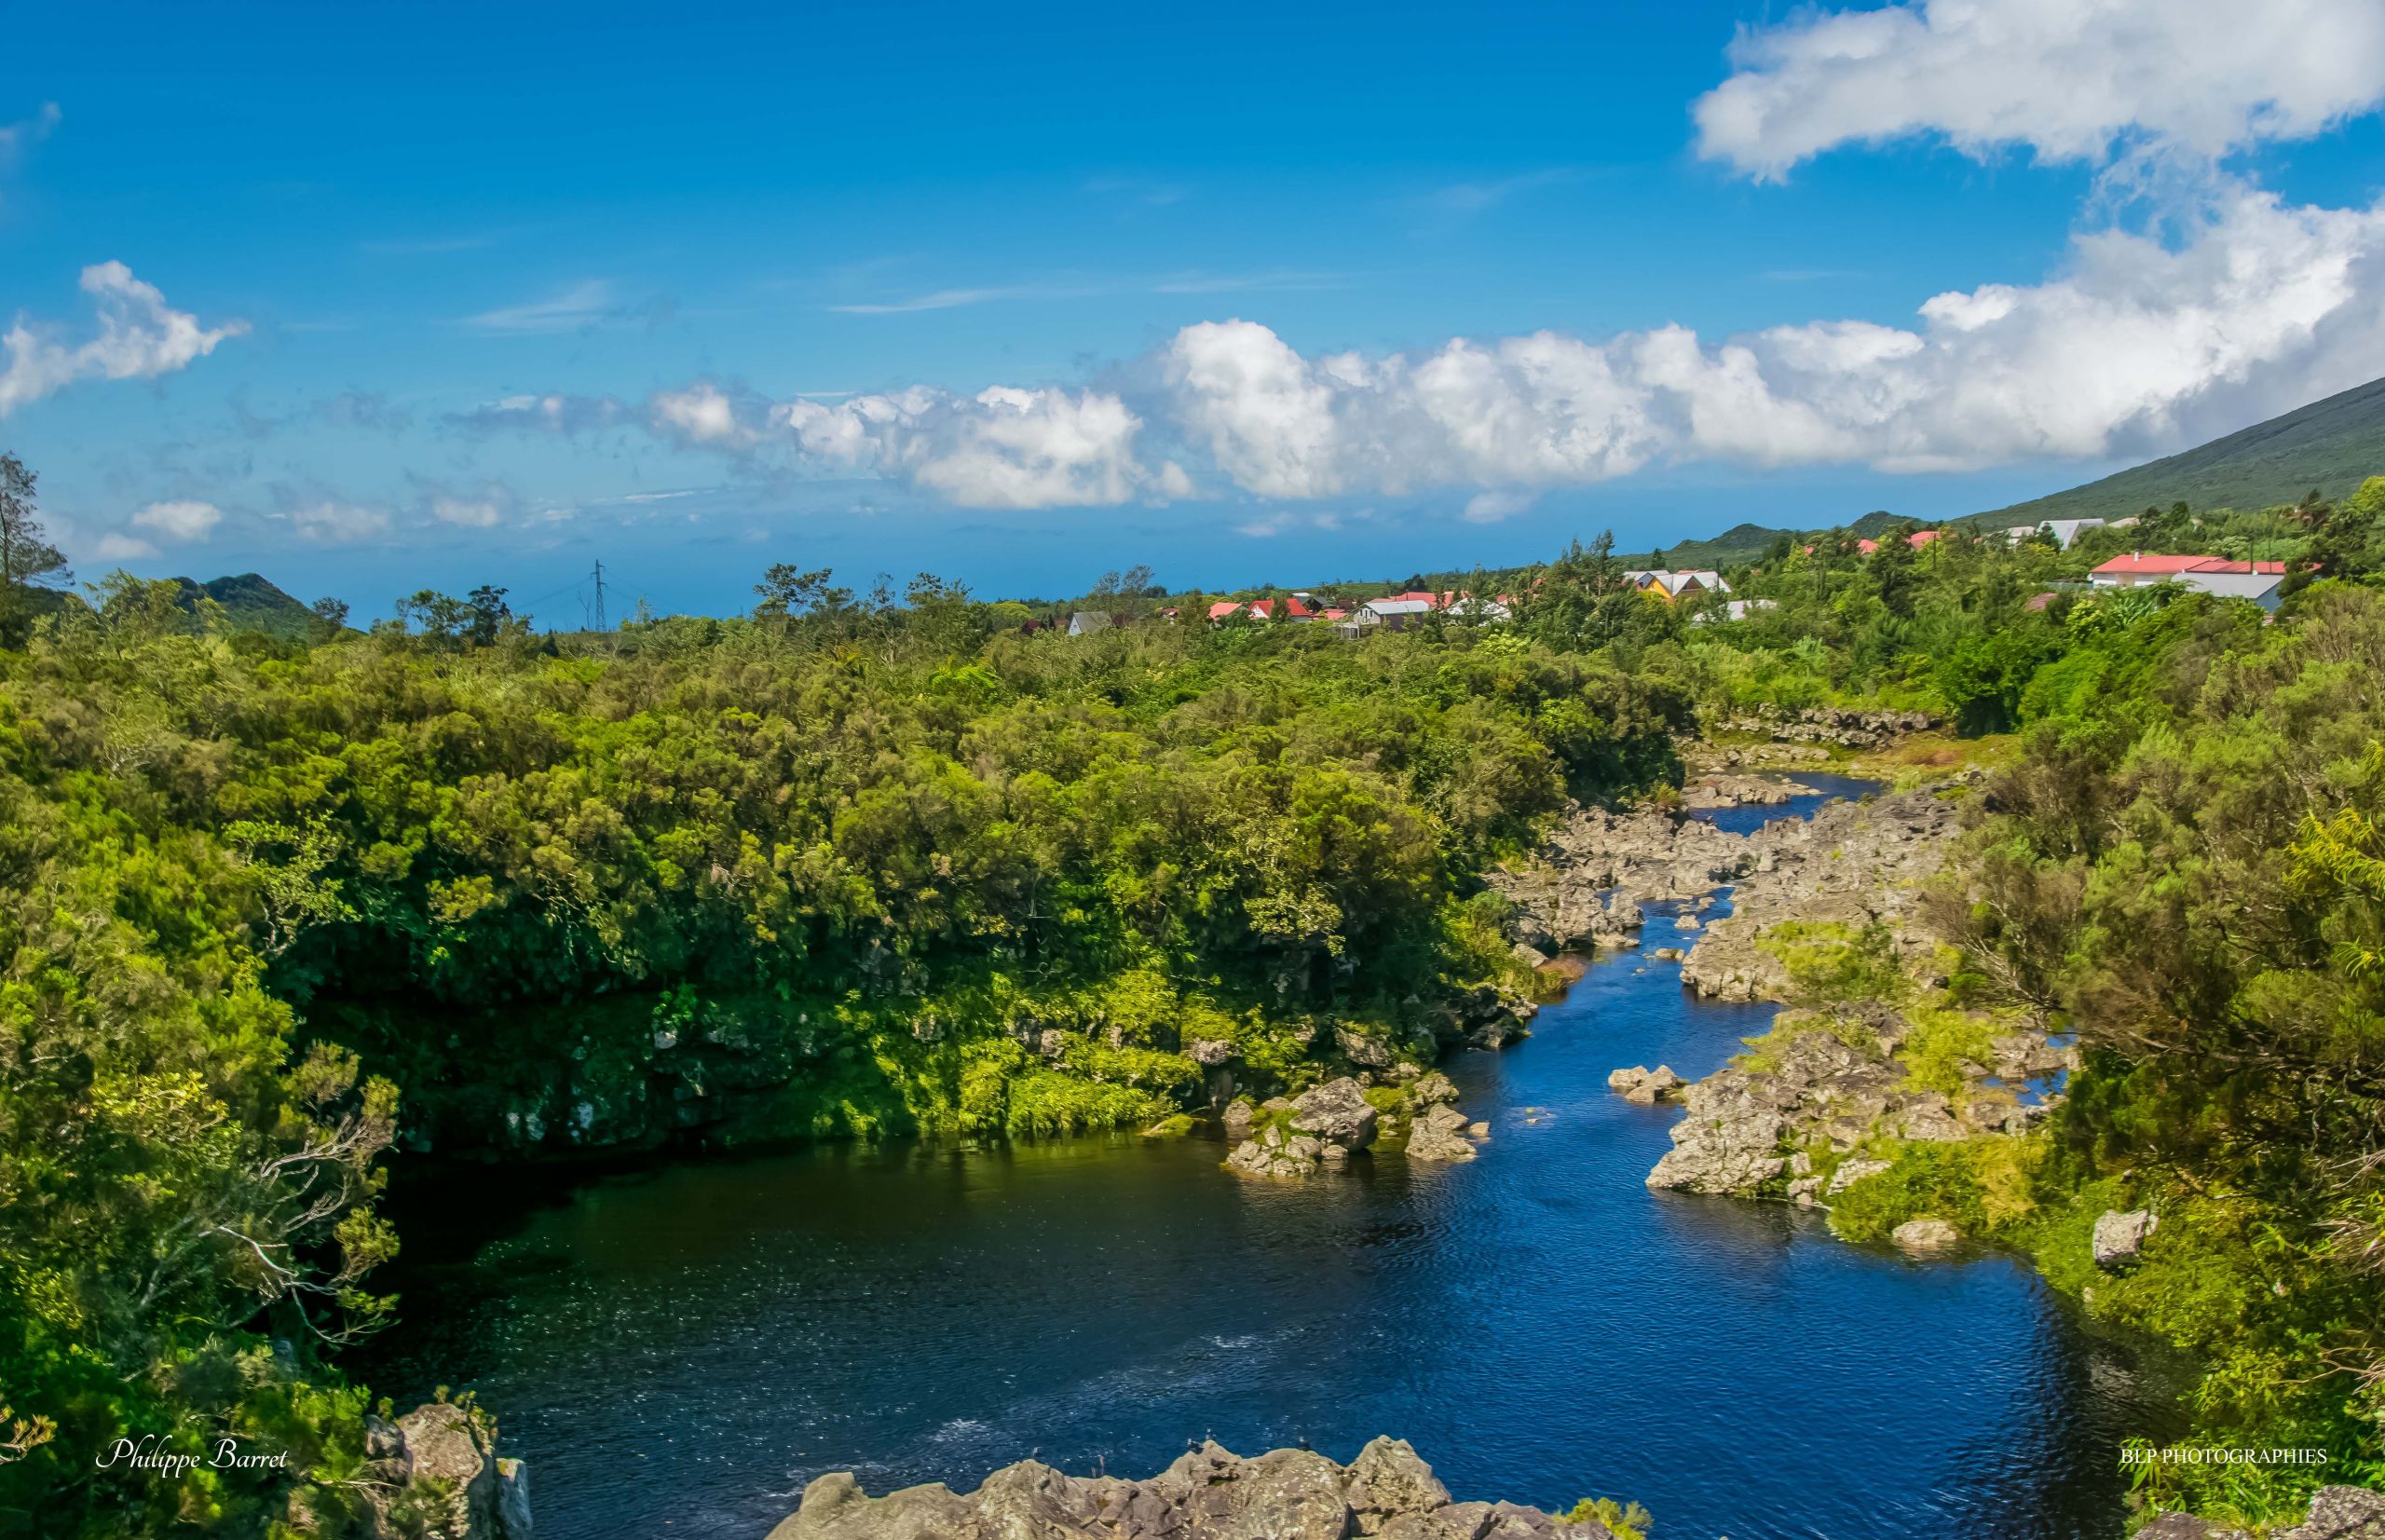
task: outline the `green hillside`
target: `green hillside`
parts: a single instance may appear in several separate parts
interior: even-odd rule
[[[2072,489],[1975,516],[1980,523],[1995,527],[2061,518],[2123,516],[2182,500],[2197,511],[2229,508],[2242,511],[2296,502],[2314,486],[2328,499],[2346,497],[2368,475],[2385,473],[2385,378],[2336,395],[2199,446]]]
[[[257,573],[219,578],[201,584],[185,578],[176,579],[182,590],[181,602],[185,609],[193,609],[201,594],[222,606],[233,629],[311,640],[319,634],[321,626],[307,606]]]
[[[259,633],[293,639],[314,640],[321,634],[321,624],[306,606],[261,575],[251,573],[219,578],[201,584],[186,577],[170,579],[178,588],[177,601],[184,611],[194,613],[201,596],[220,605],[231,631]],[[25,594],[34,615],[45,616],[86,606],[84,595],[71,588],[28,588]]]

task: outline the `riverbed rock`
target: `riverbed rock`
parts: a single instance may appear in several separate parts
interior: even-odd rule
[[[1032,1460],[992,1473],[974,1493],[957,1494],[942,1484],[906,1488],[872,1499],[848,1471],[823,1476],[806,1487],[797,1510],[770,1531],[769,1540],[1343,1540],[1350,1535],[1381,1535],[1385,1540],[1613,1540],[1601,1524],[1571,1524],[1541,1510],[1507,1503],[1457,1503],[1406,1442],[1379,1437],[1345,1468],[1312,1451],[1283,1449],[1243,1460],[1212,1441],[1183,1455],[1166,1469],[1148,1479],[1073,1478]]]
[[[1673,1145],[1645,1179],[1648,1187],[1711,1193],[1751,1193],[1780,1176],[1787,1163],[1779,1149],[1789,1126],[1779,1110],[1749,1094],[1744,1088],[1716,1083],[1721,1077],[1692,1084],[1683,1095],[1687,1112],[1671,1131]]]
[[[1776,744],[1828,745],[1850,749],[1874,749],[1899,737],[1926,730],[1939,722],[1927,713],[1825,706],[1790,709],[1768,705],[1714,722],[1710,729],[1716,733],[1757,734]],[[1744,756],[1749,759],[1762,759],[1764,756]]]
[[[2115,1273],[2133,1265],[2144,1242],[2158,1226],[2158,1217],[2148,1210],[2141,1209],[2127,1212],[2106,1211],[2094,1223],[2092,1240],[2093,1261],[2099,1268]]]
[[[1432,1162],[1458,1162],[1475,1159],[1478,1152],[1465,1136],[1469,1125],[1466,1116],[1451,1105],[1439,1104],[1416,1116],[1405,1151],[1410,1159]]]
[[[1786,779],[1725,773],[1707,773],[1686,782],[1682,789],[1682,806],[1695,811],[1743,806],[1767,806],[1782,804],[1800,795],[1811,795],[1812,788]]]
[[[1350,1152],[1370,1146],[1377,1135],[1378,1112],[1365,1098],[1364,1090],[1355,1079],[1345,1077],[1325,1083],[1294,1098],[1290,1105],[1290,1125],[1294,1130]]]
[[[1249,1101],[1238,1098],[1227,1104],[1221,1114],[1221,1125],[1228,1138],[1238,1141],[1247,1138],[1256,1117],[1257,1111]]]
[[[1234,1045],[1231,1041],[1217,1039],[1195,1039],[1185,1045],[1185,1055],[1196,1063],[1205,1067],[1213,1067],[1224,1064],[1235,1055]]]
[[[1896,1227],[1890,1238],[1899,1248],[1911,1253],[1928,1254],[1947,1250],[1960,1243],[1959,1232],[1948,1221],[1933,1217],[1925,1217],[1909,1220]]]
[[[1415,1081],[1411,1091],[1411,1098],[1420,1106],[1451,1103],[1457,1099],[1458,1093],[1454,1084],[1446,1074],[1437,1070],[1425,1073]]]
[[[1228,1167],[1237,1172],[1257,1177],[1299,1179],[1317,1175],[1322,1166],[1322,1152],[1326,1146],[1309,1136],[1287,1136],[1280,1125],[1270,1125],[1263,1133],[1238,1145],[1226,1160]]]
[[[1609,1087],[1635,1104],[1647,1105],[1671,1097],[1687,1083],[1668,1066],[1659,1065],[1654,1071],[1639,1066],[1611,1071],[1607,1083]]]

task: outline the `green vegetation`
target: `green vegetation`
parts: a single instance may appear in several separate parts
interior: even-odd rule
[[[2325,1444],[2331,1478],[2376,1473],[2384,974],[2384,598],[2365,587],[2385,482],[2295,527],[2331,565],[2282,615],[2174,593],[2072,593],[2092,553],[1947,538],[1862,554],[1850,533],[1771,546],[1733,582],[1771,605],[1740,620],[1635,593],[1603,540],[1518,578],[1516,625],[1451,619],[1350,642],[1324,627],[1140,622],[1070,640],[932,577],[857,596],[823,571],[772,568],[750,617],[640,619],[612,634],[539,636],[495,588],[415,595],[365,634],[332,605],[262,631],[180,584],[110,576],[72,606],[34,602],[58,567],[11,460],[0,692],[0,1520],[48,1535],[340,1533],[355,1501],[364,1391],[340,1378],[337,1349],[389,1315],[371,1278],[398,1242],[375,1209],[394,1150],[486,1157],[793,1136],[1015,1135],[1162,1124],[1206,1096],[1191,1043],[1229,1042],[1244,1085],[1297,1089],[1364,1042],[1427,1056],[1461,989],[1529,986],[1473,873],[1530,839],[1568,799],[1663,795],[1679,780],[1674,734],[1762,706],[1918,706],[1972,734],[2010,733],[1943,920],[1968,950],[1947,991],[1916,994],[1915,1083],[1935,1086],[1977,1050],[1975,1005],[2077,1029],[2089,1058],[2065,1111],[2037,1141],[1915,1152],[1846,1193],[1842,1229],[1871,1234],[1921,1203],[2030,1248],[2098,1315],[2181,1342],[2210,1365],[2196,1408],[2211,1438]],[[1908,989],[1875,934],[1807,927],[1771,939],[1815,998]],[[292,1466],[103,1480],[88,1452],[124,1437],[192,1451],[230,1432],[292,1451]],[[2123,1202],[2162,1212],[2140,1268],[2116,1281],[2080,1270],[2085,1225]],[[2173,542],[2236,538],[2232,525],[2185,519],[2155,531]],[[1152,585],[1119,579],[1100,600],[1148,616]]]
[[[1619,1503],[1610,1498],[1584,1498],[1563,1516],[1566,1521],[1577,1524],[1594,1520],[1604,1526],[1616,1540],[1645,1540],[1645,1533],[1652,1521],[1649,1512],[1637,1502]]]

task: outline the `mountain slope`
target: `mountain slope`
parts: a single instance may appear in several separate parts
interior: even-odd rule
[[[2122,516],[2183,500],[2197,511],[2225,508],[2243,511],[2296,501],[2314,486],[2326,497],[2342,498],[2371,474],[2385,474],[2385,379],[2377,380],[2190,449],[2069,490],[1975,516],[1979,524],[1998,527],[2060,518]]]
[[[202,595],[221,606],[231,629],[237,632],[257,632],[291,639],[312,639],[320,633],[320,624],[306,606],[257,573],[218,578],[202,584],[186,578],[176,579],[181,590],[179,602],[185,610],[193,610]]]

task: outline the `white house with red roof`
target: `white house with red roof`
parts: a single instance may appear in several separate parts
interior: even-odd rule
[[[2250,599],[2270,612],[2277,608],[2286,567],[2283,561],[2234,561],[2210,556],[2134,552],[2107,560],[2092,570],[2089,580],[2096,588],[2130,588],[2170,581],[2216,596]]]

